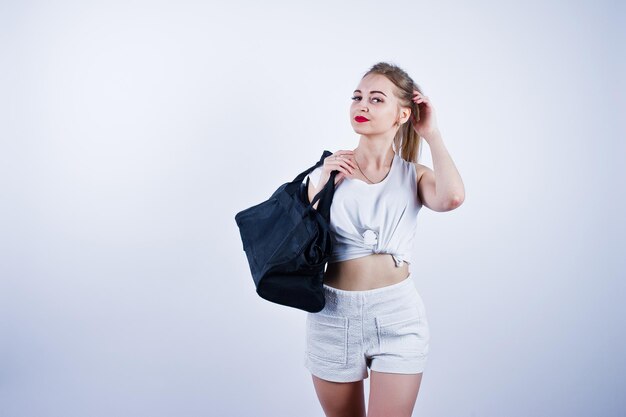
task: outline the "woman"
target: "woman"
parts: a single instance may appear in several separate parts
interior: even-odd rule
[[[310,201],[329,179],[332,171],[339,171],[335,178],[336,189],[331,207],[331,228],[334,246],[324,277],[325,308],[317,313],[307,313],[305,365],[311,372],[316,392],[326,416],[366,416],[362,381],[368,377],[367,368],[371,370],[368,416],[411,416],[414,407],[427,357],[429,344],[429,328],[424,304],[415,286],[409,269],[418,213],[422,205],[439,212],[456,209],[464,201],[464,185],[456,168],[443,143],[432,104],[406,72],[394,65],[382,62],[376,64],[363,76],[354,93],[350,114],[352,126],[360,136],[358,146],[353,150],[340,150],[325,159],[323,164],[310,173],[308,196]],[[431,150],[434,170],[416,162],[421,147],[420,137],[427,141]]]

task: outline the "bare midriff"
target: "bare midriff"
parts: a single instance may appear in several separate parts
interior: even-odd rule
[[[339,262],[329,263],[325,272],[324,279],[324,284],[339,289],[353,291],[369,290],[395,284],[400,282],[407,278],[409,274],[409,268],[407,263],[403,262],[400,267],[396,266],[391,254],[385,254],[379,253]]]

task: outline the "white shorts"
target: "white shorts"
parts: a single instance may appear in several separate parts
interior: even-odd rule
[[[324,284],[326,303],[324,309],[317,313],[307,313],[306,326],[306,345],[304,364],[312,374],[326,380],[337,382],[354,382],[368,377],[367,367],[374,371],[407,374],[423,372],[429,348],[429,327],[423,301],[416,288],[411,273],[406,279],[398,283],[370,290],[356,291],[341,290]]]

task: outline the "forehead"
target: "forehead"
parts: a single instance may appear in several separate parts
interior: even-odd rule
[[[383,91],[389,98],[394,92],[394,85],[386,76],[379,74],[369,74],[360,81],[356,89],[361,90],[361,94],[369,94],[370,91],[374,90]]]

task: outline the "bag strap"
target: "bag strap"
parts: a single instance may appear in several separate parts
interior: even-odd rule
[[[325,219],[327,221],[329,221],[330,215],[330,208],[335,189],[334,180],[339,171],[335,170],[331,171],[330,178],[323,188],[317,193],[308,205],[309,210],[319,199],[320,201],[317,210]],[[332,155],[332,151],[324,150],[322,155],[319,160],[311,167],[300,173],[294,180],[287,184],[285,191],[290,195],[292,195],[300,190],[304,178],[311,172],[323,164],[326,157]],[[308,177],[306,184],[308,191],[308,185],[310,181]]]
[[[333,153],[325,149],[319,161],[311,167],[302,172],[293,180],[286,186],[285,190],[290,196],[297,192],[302,185],[303,179],[311,172],[323,164],[325,158]]]
[[[339,171],[337,170],[332,170],[329,179],[321,191],[316,194],[311,202],[308,206],[311,210],[316,201],[320,200],[317,210],[327,222],[330,222],[330,210],[335,190],[335,178]],[[310,178],[307,181],[307,187],[309,182]]]
[[[304,178],[311,172],[323,164],[325,158],[333,154],[329,151],[325,149],[318,162],[311,167],[306,170],[302,172],[292,181],[288,184],[285,191],[289,194],[292,195],[298,190],[301,185]]]

